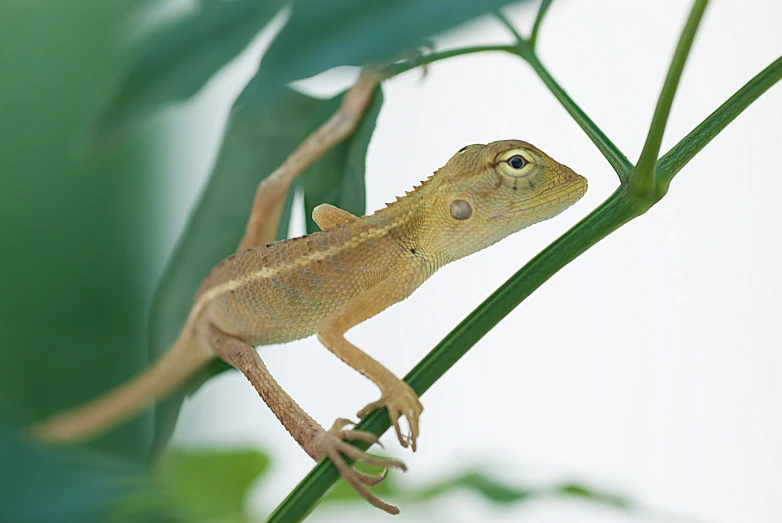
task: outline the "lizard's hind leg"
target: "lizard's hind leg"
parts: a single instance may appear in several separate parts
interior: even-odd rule
[[[343,478],[351,484],[358,492],[374,506],[393,514],[399,513],[398,508],[383,501],[371,493],[368,489],[383,480],[389,467],[407,470],[402,462],[390,459],[378,458],[367,454],[352,445],[347,441],[361,441],[369,443],[379,443],[376,436],[372,433],[352,430],[342,430],[353,422],[339,418],[328,432],[307,414],[283,389],[272,376],[254,348],[240,340],[221,331],[212,325],[207,325],[199,333],[203,340],[216,355],[242,372],[285,428],[297,442],[314,460],[318,461],[325,457],[331,459]],[[376,476],[367,475],[355,470],[346,463],[343,455],[355,460],[386,469],[383,473]]]

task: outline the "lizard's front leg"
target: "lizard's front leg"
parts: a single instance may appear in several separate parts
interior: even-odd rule
[[[343,429],[352,423],[348,420],[338,419],[328,432],[304,411],[283,389],[272,376],[254,348],[238,339],[219,330],[214,325],[208,324],[200,329],[199,335],[207,346],[219,357],[241,371],[254,387],[267,405],[301,447],[317,462],[327,456],[334,464],[342,476],[366,499],[375,506],[395,515],[399,512],[398,507],[389,504],[374,496],[367,488],[375,485],[384,479],[389,466],[406,471],[405,465],[397,460],[378,458],[364,453],[347,442],[357,440],[369,443],[379,443],[375,435],[367,432]],[[374,466],[385,468],[384,472],[375,476],[367,475],[355,470],[344,461],[343,454],[357,461],[362,461]]]
[[[340,224],[347,224],[359,219],[358,217],[346,211],[332,205],[325,203],[319,205],[313,209],[312,216],[313,220],[321,230],[325,230],[329,228],[334,227]]]
[[[359,411],[358,416],[363,417],[374,409],[386,407],[402,447],[410,446],[415,452],[419,430],[419,418],[423,408],[415,392],[404,382],[375,360],[345,339],[344,334],[351,328],[377,314],[391,305],[408,297],[410,285],[404,285],[392,278],[380,283],[352,299],[325,319],[318,328],[318,338],[325,346],[343,361],[377,384],[381,391],[381,398]],[[406,417],[409,425],[409,436],[403,436],[399,421],[402,416]]]

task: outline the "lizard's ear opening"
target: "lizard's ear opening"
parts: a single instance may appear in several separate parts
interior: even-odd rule
[[[463,200],[456,200],[451,203],[450,208],[450,213],[453,218],[457,220],[465,220],[471,217],[472,213],[472,207],[467,201]]]

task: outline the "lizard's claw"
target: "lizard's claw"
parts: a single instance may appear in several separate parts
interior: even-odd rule
[[[401,445],[406,448],[410,446],[415,453],[417,439],[419,432],[419,417],[424,409],[415,393],[405,382],[399,382],[399,384],[383,390],[380,400],[371,403],[359,411],[358,415],[361,419],[374,410],[383,407],[387,408],[390,420],[395,429]],[[399,421],[402,416],[406,417],[409,427],[409,434],[403,436]]]
[[[344,479],[355,488],[359,494],[374,506],[391,514],[399,514],[399,508],[387,503],[371,493],[367,487],[375,486],[385,479],[389,468],[393,467],[403,471],[407,470],[405,464],[400,461],[372,456],[351,445],[348,441],[361,441],[369,443],[379,443],[376,436],[372,433],[353,430],[342,430],[345,426],[354,424],[349,420],[342,418],[336,420],[330,430],[320,433],[313,442],[317,454],[330,459]],[[382,472],[376,475],[365,474],[354,469],[346,463],[342,454],[356,461],[361,461],[370,465],[383,468]]]

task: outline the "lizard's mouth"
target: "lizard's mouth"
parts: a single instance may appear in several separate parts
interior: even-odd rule
[[[513,215],[524,214],[529,214],[537,217],[536,221],[546,219],[552,217],[568,208],[584,196],[588,187],[587,179],[576,174],[576,178],[553,186],[543,191],[526,202],[523,207],[518,207],[512,210],[492,216],[490,219],[499,219]]]

